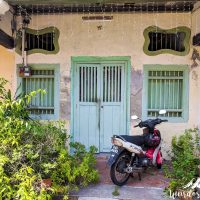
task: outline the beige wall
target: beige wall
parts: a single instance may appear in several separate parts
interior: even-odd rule
[[[16,51],[7,49],[0,45],[0,77],[3,77],[9,81],[9,83],[6,88],[10,88],[13,92],[13,87],[15,87],[15,82],[14,78],[15,74],[15,52]],[[10,35],[12,35],[11,30],[11,23],[12,15],[9,11],[4,14],[6,15],[1,15],[0,18],[1,18],[0,23],[0,29],[1,29],[5,32]]]
[[[200,87],[200,61],[198,61],[196,60],[198,64],[198,67],[197,68],[193,70],[193,76],[197,78],[196,79],[195,84],[197,85],[197,89],[196,91],[198,94],[198,98],[197,96],[195,104],[196,106],[194,108],[198,109],[198,114],[197,116],[199,129],[200,127],[200,102],[199,104],[200,100],[200,91],[198,87],[199,85]],[[200,3],[199,1],[196,5],[195,10],[192,14],[192,34],[193,36],[199,33],[200,33],[200,19],[199,21],[200,17]],[[195,49],[197,49],[200,54],[200,47],[195,47]],[[194,74],[195,73],[197,74]]]
[[[194,18],[191,13],[181,14],[170,14],[172,13],[154,14],[112,14],[114,17],[113,21],[107,22],[82,22],[82,16],[86,14],[47,15],[39,16],[34,16],[29,28],[40,29],[54,25],[60,30],[60,36],[59,40],[60,48],[60,52],[55,55],[50,55],[36,54],[28,56],[28,63],[60,63],[61,69],[60,73],[61,77],[61,97],[60,101],[61,105],[61,118],[66,119],[69,123],[70,117],[70,81],[69,83],[70,78],[71,56],[131,56],[132,71],[137,72],[142,76],[143,66],[145,64],[187,64],[189,68],[191,64],[192,46],[190,53],[186,56],[177,56],[166,54],[155,56],[147,56],[143,51],[144,38],[143,33],[144,29],[149,26],[156,25],[164,29],[168,29],[180,26],[186,26],[192,29],[192,23],[194,26]],[[200,97],[198,94],[200,89],[200,84],[199,79],[200,71],[198,67],[190,72],[189,99],[189,119],[188,123],[170,123],[164,124],[159,127],[163,137],[164,143],[167,147],[169,149],[170,142],[173,135],[177,135],[184,131],[184,129],[196,127],[199,122],[199,108],[197,108]],[[136,104],[142,104],[141,91],[136,98],[132,93],[131,102],[131,114],[135,113],[141,116],[141,109],[137,111]],[[132,134],[136,134],[142,130],[137,129],[132,130]],[[21,62],[21,58],[17,55],[16,60],[16,64]],[[98,30],[97,26],[102,26],[102,30]]]
[[[12,91],[13,89],[14,74],[15,68],[15,52],[13,50],[9,50],[0,45],[0,77],[2,77],[9,81],[9,84],[7,84],[7,88],[11,89]]]

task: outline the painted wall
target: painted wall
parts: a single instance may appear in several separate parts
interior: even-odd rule
[[[15,63],[15,54],[14,50],[9,50],[0,45],[0,77],[2,77],[9,81],[8,85],[7,83],[7,88],[13,90],[14,79]]]
[[[11,89],[13,92],[13,88],[15,88],[15,77],[14,79],[15,73],[15,52],[16,51],[7,49],[0,45],[0,77],[3,77],[9,81],[9,84],[7,84],[7,88]],[[9,11],[4,14],[6,15],[1,15],[0,25],[0,29],[1,29],[5,32],[10,35],[12,35],[11,30],[11,23],[12,15]]]
[[[166,54],[155,56],[148,56],[144,54],[143,49],[144,40],[143,33],[144,29],[150,26],[155,25],[165,29],[170,29],[179,26],[186,26],[190,28],[195,24],[191,13],[181,13],[177,14],[173,13],[156,13],[152,14],[148,13],[144,14],[139,13],[127,14],[117,14],[109,13],[114,17],[112,21],[104,22],[86,22],[82,21],[82,16],[87,16],[87,14],[69,14],[33,16],[31,21],[30,28],[37,29],[41,29],[52,25],[57,27],[60,31],[60,36],[59,40],[60,48],[60,52],[55,55],[48,55],[36,54],[28,56],[28,63],[60,63],[61,68],[60,77],[61,75],[60,108],[60,118],[65,119],[69,125],[71,104],[70,99],[70,78],[71,56],[131,56],[131,63],[132,67],[131,74],[131,114],[136,114],[141,117],[142,105],[142,91],[143,69],[143,64],[183,64],[187,64],[189,68],[191,64],[192,46],[190,53],[186,56],[177,56]],[[180,134],[187,128],[192,128],[197,126],[199,122],[199,115],[200,111],[195,107],[199,106],[199,94],[200,86],[199,77],[200,73],[199,68],[197,69],[191,70],[190,74],[189,99],[189,119],[188,123],[172,123],[164,124],[159,127],[161,131],[166,148],[169,149],[172,136]],[[141,129],[132,129],[130,134],[136,134],[141,133]],[[16,56],[16,64],[20,63],[21,59],[19,55]]]
[[[194,90],[198,93],[198,98],[195,99],[196,102],[193,104],[197,105],[195,106],[198,111],[198,117],[197,115],[198,122],[198,126],[200,129],[200,104],[197,102],[200,102],[200,92],[199,88],[200,84],[200,61],[196,60],[196,61],[198,65],[195,69],[192,70],[192,76],[194,80],[195,78],[195,86]],[[200,33],[200,20],[199,22],[200,14],[200,2],[196,3],[195,11],[192,14],[192,36],[196,35],[196,34]],[[198,50],[199,54],[200,54],[200,47],[196,46],[195,49]]]

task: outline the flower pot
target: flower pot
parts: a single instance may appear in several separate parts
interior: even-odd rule
[[[46,187],[47,188],[51,187],[52,183],[52,181],[49,177],[48,179],[42,179],[41,184],[42,187]]]

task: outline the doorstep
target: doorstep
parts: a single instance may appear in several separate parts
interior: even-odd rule
[[[83,188],[76,192],[71,193],[71,197],[77,198],[77,200],[126,200],[134,200],[138,199],[143,200],[168,200],[170,199],[166,197],[163,192],[163,188],[149,187],[136,187],[128,186],[118,187],[119,196],[113,196],[112,193],[115,189],[116,185],[101,184],[97,184],[95,185],[91,185],[86,188]],[[74,199],[69,199],[72,200],[76,200]]]

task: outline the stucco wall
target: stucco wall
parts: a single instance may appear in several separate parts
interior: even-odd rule
[[[59,40],[60,48],[60,52],[55,55],[49,55],[35,54],[28,56],[28,63],[60,63],[61,71],[60,70],[61,82],[60,117],[69,123],[70,117],[70,78],[71,56],[131,56],[131,63],[132,67],[131,74],[131,114],[136,114],[141,117],[142,105],[142,90],[143,68],[143,64],[187,64],[189,68],[191,64],[192,46],[190,53],[186,56],[177,56],[166,54],[155,56],[148,56],[144,54],[143,49],[144,40],[143,33],[144,29],[149,26],[156,25],[164,29],[170,29],[179,26],[185,26],[192,28],[193,19],[191,13],[182,14],[182,13],[177,14],[173,13],[152,14],[148,13],[144,14],[139,13],[127,14],[116,14],[111,13],[113,20],[108,22],[82,22],[82,16],[88,14],[69,14],[33,16],[30,28],[39,29],[54,25],[60,30],[60,36]],[[192,128],[198,125],[199,120],[198,118],[200,110],[196,108],[199,104],[199,78],[200,73],[199,68],[191,70],[190,74],[189,93],[189,119],[188,123],[170,123],[164,124],[159,127],[162,133],[163,139],[168,149],[173,135],[179,134],[187,128]],[[141,133],[140,129],[132,129],[131,133],[134,134]],[[21,62],[21,58],[17,55],[16,60],[16,64]],[[98,26],[102,26],[102,30],[98,30]]]
[[[7,84],[7,88],[11,89],[13,92],[13,87],[15,87],[15,82],[14,78],[15,74],[15,52],[16,51],[7,49],[0,45],[0,77],[3,77],[9,81],[9,84]],[[11,23],[12,15],[9,11],[4,14],[6,15],[1,15],[0,18],[0,29],[1,29],[5,32],[10,35],[12,35],[11,30]]]
[[[195,104],[194,109],[198,109],[197,121],[198,119],[198,126],[200,129],[200,103],[199,105],[200,99],[200,92],[199,88],[200,84],[200,61],[196,60],[196,61],[198,65],[195,69],[193,69],[192,75],[194,76],[192,77],[196,79],[195,83],[196,87],[196,89],[195,87],[197,94],[198,92],[198,97],[195,99],[194,106]],[[196,5],[195,10],[192,14],[192,36],[196,35],[196,34],[200,33],[200,3],[199,1]],[[198,51],[200,55],[200,46],[196,46],[195,49],[198,50]]]
[[[9,50],[0,45],[0,77],[2,77],[9,81],[9,83],[7,85],[7,90],[8,88],[11,89],[13,92],[14,80],[15,63],[15,52],[11,50]]]

